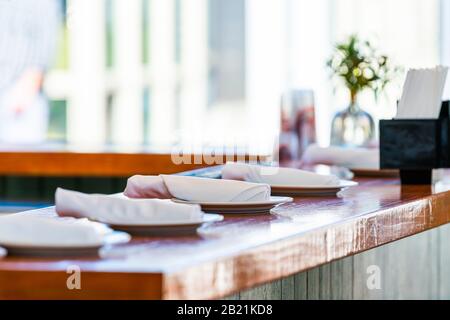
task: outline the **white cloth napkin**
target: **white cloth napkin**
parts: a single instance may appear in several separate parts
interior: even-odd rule
[[[405,81],[401,98],[398,105],[396,119],[438,119],[442,103],[442,98],[448,71],[447,67],[438,66],[438,67],[431,69],[413,69],[409,70]]]
[[[65,216],[84,217],[101,222],[110,224],[139,225],[163,223],[179,223],[190,222],[197,223],[203,221],[203,213],[198,205],[177,204],[171,201],[158,199],[131,199],[126,197],[102,195],[98,194],[87,194],[58,188],[55,195],[56,211],[61,216]]]
[[[93,246],[102,245],[104,241],[104,236],[112,232],[111,229],[102,224],[82,219],[34,216],[28,213],[21,213],[17,214],[6,215],[0,217],[0,245],[12,245],[53,246],[75,246],[80,245]]]
[[[302,158],[302,164],[307,165],[321,164],[341,166],[344,167],[357,169],[379,169],[379,149],[353,148],[347,148],[334,146],[323,148],[316,145],[311,145],[306,149]]]
[[[159,176],[134,176],[129,179],[124,194],[132,198],[160,197],[165,198],[176,198],[188,201],[209,202],[239,202],[266,201],[270,199],[270,186],[266,184],[262,184],[238,181],[182,176],[170,175],[161,175]]]
[[[240,180],[261,183],[266,183],[272,186],[322,186],[339,185],[339,179],[333,175],[323,175],[312,172],[291,168],[269,167],[241,163],[227,162],[222,171],[222,179]]]

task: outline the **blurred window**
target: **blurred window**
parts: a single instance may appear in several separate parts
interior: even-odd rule
[[[333,113],[346,104],[346,96],[340,89],[334,93],[324,64],[332,49],[332,44],[355,32],[372,39],[397,62],[405,67],[426,66],[449,60],[450,50],[444,48],[444,32],[450,18],[448,1],[439,0],[212,0],[60,0],[66,14],[61,32],[56,63],[46,80],[45,88],[52,101],[49,138],[64,140],[75,143],[111,143],[129,145],[147,143],[156,145],[178,143],[189,145],[201,141],[213,144],[244,144],[254,141],[258,143],[271,142],[278,129],[280,97],[285,90],[292,88],[314,89],[316,98],[318,138],[322,143],[327,144],[329,125]],[[393,114],[393,103],[399,96],[401,78],[398,86],[387,93],[387,97],[377,105],[369,95],[363,96],[361,104],[378,118],[388,117]]]

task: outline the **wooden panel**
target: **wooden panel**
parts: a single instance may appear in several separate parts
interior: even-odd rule
[[[290,276],[285,278],[281,280],[281,299],[284,300],[291,300],[295,299],[295,278],[294,276]]]
[[[80,176],[95,177],[93,176],[112,177],[128,177],[135,174],[167,174],[207,167],[209,163],[204,162],[202,155],[187,155],[186,160],[182,163],[178,164],[173,161],[171,153],[160,153],[149,151],[145,151],[133,153],[121,152],[106,152],[46,151],[10,151],[0,150],[0,175],[31,176],[56,176],[61,177]],[[222,164],[229,160],[237,159],[237,156],[233,156],[217,155],[216,160]],[[240,158],[249,159],[247,155]]]
[[[252,288],[231,296],[234,300],[236,298],[240,300],[258,299],[259,300],[300,300],[296,295],[297,286],[296,281],[296,275],[293,276],[290,276],[283,279],[272,282]],[[297,287],[301,290],[306,289],[300,286]]]
[[[294,295],[294,299],[299,300],[306,300],[307,298],[307,272],[301,272],[291,277],[294,277],[295,289]]]
[[[5,184],[4,180],[5,180],[4,178],[0,176],[0,197],[2,197],[3,198],[5,194]]]
[[[59,187],[72,190],[77,190],[77,183],[76,178],[72,177],[43,177],[42,180],[42,187],[43,191],[42,198],[44,200],[53,202],[56,189]]]
[[[127,178],[114,178],[113,184],[114,186],[114,190],[119,190],[116,192],[119,192],[126,189],[125,188],[127,183]]]
[[[0,272],[0,300],[13,299],[95,299],[99,297],[106,299],[161,299],[161,276],[154,274],[103,274],[87,272],[82,272],[80,278],[81,290],[74,289],[69,290],[67,284],[68,278],[71,274],[64,272],[54,272],[50,271],[46,272],[17,272]],[[115,281],[110,281],[112,277]]]
[[[436,295],[432,291],[432,285],[436,278],[436,268],[438,264],[434,250],[430,250],[430,233],[423,233],[412,237],[406,241],[400,241],[397,243],[388,245],[385,250],[386,254],[385,268],[382,270],[384,281],[383,298],[390,299],[429,299]],[[403,259],[398,259],[398,257],[403,257]]]
[[[434,229],[427,232],[428,236],[428,240],[429,262],[425,267],[425,268],[422,272],[429,274],[430,279],[427,284],[428,289],[429,293],[429,299],[439,299],[440,295],[439,287],[441,282],[440,275],[440,246],[441,246],[439,234],[439,229]],[[443,282],[442,285],[446,285]],[[447,255],[450,254],[448,251]]]
[[[42,196],[43,190],[41,183],[41,179],[32,177],[5,177],[4,192],[5,190],[4,196],[6,199],[21,200],[40,200]]]
[[[356,299],[382,299],[384,295],[383,296],[383,291],[387,284],[386,277],[383,277],[383,272],[385,269],[381,269],[382,266],[385,266],[385,251],[383,250],[374,249],[374,250],[367,251],[353,257],[353,297]],[[367,285],[368,278],[371,265],[372,266],[379,266],[381,270],[381,288],[379,289],[373,288],[369,289]],[[386,271],[384,274],[388,274]]]
[[[331,299],[336,300],[349,300],[353,298],[353,257],[348,257],[331,263],[331,275],[330,273],[331,281]]]
[[[439,273],[438,277],[439,283],[439,298],[447,300],[450,299],[450,225],[446,225],[438,229],[439,247],[439,266]]]
[[[355,298],[370,299],[434,299],[438,298],[440,286],[447,287],[450,283],[442,282],[438,273],[440,257],[444,255],[439,252],[440,241],[438,236],[439,230],[430,230],[430,231],[392,243],[387,245],[355,256],[354,282]],[[381,274],[382,285],[380,290],[369,290],[366,283],[368,277],[367,268],[374,265],[379,266]]]
[[[108,194],[120,192],[124,190],[126,182],[126,179],[100,177],[92,178],[60,177],[23,177],[10,176],[2,178],[5,182],[2,186],[2,199],[29,200],[34,200],[47,201],[51,203],[54,201],[54,196],[55,192],[58,187],[90,193],[101,193]]]
[[[283,298],[283,281],[279,280],[306,270],[307,298],[332,298],[340,295],[333,285],[334,266],[325,264],[446,224],[450,221],[450,192],[442,186],[433,189],[425,186],[409,186],[401,188],[396,179],[361,179],[358,187],[347,189],[337,197],[309,198],[297,198],[294,203],[281,206],[271,215],[237,215],[227,216],[224,221],[209,226],[202,230],[201,236],[177,238],[134,238],[131,244],[109,249],[101,258],[66,260],[31,259],[8,257],[0,260],[0,274],[14,272],[32,281],[42,272],[66,270],[67,265],[76,264],[86,271],[109,276],[110,284],[121,283],[122,279],[117,274],[137,276],[157,273],[162,277],[161,291],[163,299],[188,298],[195,299],[224,297],[254,287],[253,291],[240,296],[244,298],[257,295],[269,298]],[[380,254],[378,249],[354,257],[353,297],[377,297],[378,293],[357,290],[367,282],[367,266],[373,264],[388,265],[390,269],[382,269],[383,274],[395,267],[397,255],[401,253],[394,248],[391,255]],[[400,296],[396,288],[407,281],[406,276],[393,282],[392,297]],[[409,255],[429,259],[428,253],[415,254],[414,249],[406,249]],[[39,214],[53,215],[53,208],[38,210]],[[135,289],[145,297],[146,291],[140,290],[143,285],[135,282]],[[276,280],[275,288],[269,288],[263,284]],[[383,281],[383,289],[391,283],[386,276]],[[415,270],[422,272],[425,267],[420,262]],[[304,282],[304,278],[296,276],[294,283]],[[412,284],[414,290],[426,283],[420,281],[418,285]],[[296,289],[294,295],[300,296],[304,294]],[[427,294],[433,295],[431,286]],[[342,279],[347,279],[350,274],[345,274]],[[102,297],[104,293],[98,292],[98,298]],[[47,289],[44,283],[40,289]],[[317,283],[324,284],[317,288]]]
[[[256,287],[240,293],[240,300],[252,300],[256,299],[267,300],[281,300],[282,296],[282,289],[281,282],[282,281],[278,280],[271,283],[266,284],[262,285]]]
[[[5,175],[57,176],[130,176],[134,174],[150,174],[173,173],[185,170],[189,170],[202,167],[202,165],[187,164],[185,165],[177,165],[172,162],[170,154],[135,154],[113,153],[102,153],[98,154],[92,153],[46,152],[2,152],[0,156],[0,174]]]
[[[440,251],[436,248],[444,248],[450,237],[450,227],[446,225],[436,229],[358,254],[352,257],[348,257],[283,279],[282,283],[290,283],[288,288],[282,287],[282,296],[294,296],[294,299],[302,300],[309,299],[329,299],[324,293],[328,292],[331,282],[331,299],[440,299],[447,299],[450,286],[448,267],[448,259],[450,252],[448,248]],[[379,266],[381,273],[381,289],[369,289],[367,285],[368,274],[367,268],[374,265]],[[265,290],[252,290],[252,299],[263,299],[267,296],[266,292],[277,290],[278,281],[260,286]],[[330,279],[320,276],[327,272],[331,267]],[[294,281],[292,286],[293,279],[299,279],[299,281]]]
[[[307,290],[306,294],[308,299],[312,300],[316,300],[320,299],[322,289],[320,283],[321,285],[320,278],[321,269],[322,268],[318,267],[311,270],[306,273],[307,277]]]
[[[101,177],[91,178],[83,177],[79,178],[75,177],[43,177],[39,179],[42,191],[40,194],[41,200],[46,201],[53,202],[55,192],[58,187],[89,193],[101,193],[108,194],[122,192],[125,188],[127,178],[113,178]],[[11,179],[9,176],[7,179]]]
[[[123,191],[125,189],[117,190],[115,188],[115,184],[114,179],[110,178],[102,178],[96,177],[98,178],[79,178],[77,182],[77,188],[81,191],[87,193],[92,193],[111,194]]]

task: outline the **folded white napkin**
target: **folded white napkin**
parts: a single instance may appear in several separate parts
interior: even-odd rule
[[[227,162],[222,171],[222,179],[240,180],[261,183],[266,183],[272,186],[320,186],[339,185],[339,178],[333,175],[323,175],[312,172],[291,168],[269,167],[241,163]]]
[[[158,199],[131,199],[126,197],[102,195],[98,194],[87,194],[58,188],[55,195],[56,212],[61,216],[65,216],[84,217],[101,222],[111,224],[139,225],[161,223],[179,223],[190,222],[197,223],[203,221],[203,213],[198,205],[177,204],[171,201]]]
[[[379,149],[353,148],[347,148],[334,146],[323,148],[316,145],[310,145],[305,151],[302,158],[302,164],[307,165],[321,164],[341,166],[349,168],[368,169],[379,169]]]
[[[14,245],[51,246],[75,246],[79,245],[88,246],[93,246],[102,245],[104,241],[104,236],[112,232],[112,230],[102,224],[82,219],[35,216],[25,213],[0,216],[0,245]]]
[[[150,199],[154,198],[161,199],[170,199],[174,197],[170,193],[165,184],[163,179],[159,176],[154,176],[134,175],[128,179],[126,187],[124,191],[124,195],[130,198],[146,198]]]
[[[189,201],[208,202],[237,202],[266,201],[270,199],[270,186],[266,184],[260,184],[247,182],[205,178],[171,175],[162,175],[158,176],[134,176],[129,179],[124,194],[129,197],[134,198],[159,197],[162,198],[176,198]]]
[[[409,70],[405,81],[401,98],[398,105],[396,119],[438,119],[442,103],[442,98],[448,71],[448,67],[438,66],[436,68],[428,69],[413,69]]]

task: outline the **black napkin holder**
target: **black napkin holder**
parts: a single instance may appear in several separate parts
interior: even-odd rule
[[[441,108],[440,114],[438,119],[402,119],[380,120],[380,169],[399,169],[402,184],[431,184],[432,180],[432,169],[445,168],[450,168],[450,132],[449,101],[444,101]]]

